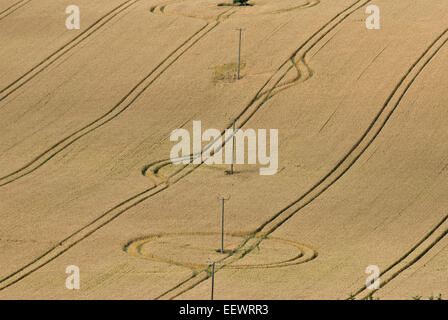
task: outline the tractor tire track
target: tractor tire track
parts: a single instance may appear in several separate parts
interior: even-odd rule
[[[448,28],[443,33],[439,35],[410,68],[394,89],[377,115],[367,130],[346,156],[321,180],[298,199],[282,210],[262,225],[254,232],[253,236],[267,236],[277,229],[298,212],[318,197],[342,177],[353,165],[367,149],[380,133],[414,82],[441,49],[445,46],[448,41]],[[394,274],[391,277],[386,283],[394,278],[400,273],[420,259],[425,254],[438,242],[444,238],[448,232],[448,215],[440,223],[425,236],[426,237],[408,253],[393,264],[387,271],[402,261],[417,249],[421,247],[421,244],[427,240],[432,242],[420,253],[412,260]],[[442,225],[446,226],[439,234],[435,233]],[[371,296],[375,292],[371,292],[367,297]],[[361,293],[362,289],[357,294]]]
[[[43,60],[17,79],[4,88],[0,90],[0,102],[5,99],[24,85],[30,81],[47,68],[91,36],[119,14],[135,4],[141,0],[127,0],[107,13],[96,21],[72,40],[65,44]]]
[[[263,239],[267,237],[300,211],[323,193],[341,178],[353,165],[377,137],[401,102],[403,98],[416,79],[433,58],[448,41],[448,28],[432,43],[411,67],[395,87],[383,106],[362,136],[345,156],[338,163],[331,171],[299,198],[273,216],[254,231],[251,236],[236,249],[237,255],[231,254],[219,261],[220,265],[215,272],[229,264],[240,259],[257,247]],[[182,285],[171,289],[162,294],[157,298],[173,299],[193,288],[200,283],[209,277],[205,276],[203,277],[193,278]],[[425,251],[410,262],[410,266],[417,261],[431,248],[447,234],[448,230],[445,230]],[[399,269],[399,273],[405,269]],[[207,269],[201,272],[207,273]]]
[[[287,12],[304,9],[316,6],[316,5],[320,4],[321,1],[319,0],[306,0],[306,3],[292,8],[283,9],[275,11],[269,12],[269,14],[274,14]]]
[[[162,255],[155,255],[147,251],[146,248],[147,244],[156,242],[161,239],[168,239],[180,235],[195,237],[207,235],[217,235],[213,232],[207,232],[203,233],[197,232],[192,233],[178,233],[153,235],[146,237],[137,238],[129,242],[123,247],[123,251],[136,257],[171,264],[177,266],[190,268],[193,273],[195,273],[207,267],[207,263],[197,263],[197,256],[194,261],[177,261],[171,257],[165,257]],[[267,263],[262,262],[249,264],[228,265],[227,268],[240,269],[273,268],[277,268],[305,263],[314,259],[318,256],[317,249],[309,245],[292,241],[274,237],[270,237],[268,240],[293,247],[296,251],[293,256]],[[238,233],[236,234],[226,234],[232,237],[246,238],[245,234]],[[203,251],[208,251],[205,247]],[[200,250],[202,248],[198,247],[196,248]]]
[[[415,71],[422,60],[440,39],[445,35],[448,30],[446,30],[425,52],[414,64],[397,85],[376,117],[367,130],[346,156],[330,172],[308,191],[298,199],[289,205],[260,226],[252,235],[245,240],[239,248],[247,248],[244,254],[232,255],[222,259],[223,263],[214,270],[217,271],[234,261],[239,260],[256,247],[262,240],[288,220],[300,210],[320,195],[339,179],[357,160],[370,145],[380,132],[414,81],[444,44],[447,40],[442,43],[429,59],[427,59],[412,78],[411,74],[416,72]],[[191,289],[203,281],[209,278],[210,274],[206,269],[196,274],[195,274],[164,293],[156,298],[174,298]],[[101,224],[95,229],[89,231],[45,263],[46,264],[51,261],[74,245],[117,217],[120,214],[150,197],[151,195],[142,195],[145,193],[161,186],[156,186],[124,202],[106,213],[106,214],[120,207],[124,204],[128,204],[128,206],[112,217],[112,219]],[[14,283],[43,266],[41,265],[33,268],[26,273],[21,275],[15,279]],[[448,232],[446,229],[442,234],[437,237],[435,241],[440,241]],[[164,187],[157,190],[154,194],[162,191],[168,187],[166,184]],[[32,262],[18,271],[22,271],[27,267],[29,267],[34,263]],[[432,245],[419,255],[420,257],[434,245]],[[11,278],[11,276],[0,280],[0,284],[6,280]],[[406,86],[404,85],[409,77],[411,79]],[[5,289],[4,285],[0,290]],[[367,1],[362,6],[371,1]],[[401,95],[397,94],[401,91]],[[11,283],[6,286],[13,285]]]
[[[19,269],[0,280],[0,291],[6,289],[47,264],[55,259],[75,245],[108,223],[115,219],[124,212],[137,205],[141,202],[158,193],[167,188],[162,186],[156,187],[154,186],[133,197],[122,202],[104,213],[85,226],[79,229],[55,245],[38,257]]]
[[[140,203],[168,188],[168,184],[159,184],[147,189],[140,193],[124,201],[107,211],[97,218],[68,236],[63,240],[24,266],[12,273],[0,279],[0,291],[6,289],[47,264],[55,259],[75,245],[118,217],[123,213],[136,206]],[[186,40],[182,45],[177,48],[166,58],[144,79],[125,97],[116,106],[117,109],[124,101],[128,101],[126,108],[130,106],[153,82],[188,50],[201,39],[219,25],[222,17],[226,17],[228,12],[232,10],[227,10],[217,17],[214,24],[207,23]],[[68,141],[66,147],[98,127],[110,121],[126,109],[121,108],[113,115],[94,127],[87,128],[88,130],[75,137],[75,139]],[[18,176],[15,180],[35,170],[53,157],[63,149],[60,149],[48,158],[28,172]],[[161,71],[157,74],[154,73],[161,68]],[[109,114],[115,111],[111,110]]]
[[[347,18],[356,11],[368,4],[371,0],[366,1],[357,1],[349,7],[337,15],[329,22],[312,35],[308,40],[295,51],[289,59],[282,64],[274,75],[270,77],[254,98],[235,120],[241,122],[237,122],[237,128],[240,128],[249,121],[252,116],[259,110],[264,103],[272,97],[274,91],[289,72],[294,69],[299,68],[296,61],[301,62],[306,65],[305,59],[308,53],[326,36]],[[303,207],[299,206],[298,210],[293,206],[319,186],[327,178],[324,178],[315,185],[311,190],[270,219],[264,223],[250,236],[232,253],[217,262],[222,264],[216,269],[215,266],[215,272],[224,267],[242,258],[249,253],[255,248],[271,233]],[[173,299],[194,287],[207,279],[208,270],[203,270],[184,282],[165,292],[156,298]],[[156,161],[142,169],[143,175],[149,170],[151,175],[157,176],[158,172],[162,167],[171,163],[170,159]],[[198,168],[205,160],[201,164],[193,166],[185,165],[179,170],[167,178],[169,179],[181,172],[186,168],[189,168],[188,174]],[[253,108],[247,117],[243,118],[241,117],[250,110],[253,104],[261,99],[261,102]],[[194,159],[197,155],[190,155],[190,159]],[[312,198],[305,206],[316,198]],[[230,123],[227,129],[233,127]],[[182,176],[174,180],[177,182]],[[289,214],[288,209],[294,211]],[[323,193],[329,186],[320,192]],[[312,75],[312,70],[307,73]],[[283,218],[286,212],[286,219]],[[288,62],[293,62],[289,66]],[[222,146],[223,147],[227,141],[225,141]],[[265,90],[266,86],[270,89]],[[356,6],[361,2],[360,6]],[[314,38],[315,42],[311,42]]]
[[[221,18],[225,18],[230,9],[217,16],[214,23],[207,23],[192,35],[173,51],[164,59],[143,79],[129,92],[111,109],[106,113],[58,142],[39,155],[31,161],[19,169],[7,175],[0,178],[0,187],[11,183],[35,171],[54,157],[66,148],[88,134],[106,124],[116,118],[136,101],[159,77],[187,51],[221,23]],[[134,3],[139,0],[135,0]]]
[[[223,137],[226,130],[232,128],[234,120],[236,125],[237,130],[242,128],[268,100],[277,94],[296,85],[308,80],[313,76],[314,72],[306,61],[308,55],[313,48],[332,31],[354,12],[373,0],[364,1],[360,6],[356,7],[362,0],[358,0],[350,6],[338,14],[310,37],[296,50],[292,54],[287,60],[283,62],[277,70],[269,78],[249,103],[241,112],[238,116],[227,124],[226,128],[220,133]],[[194,166],[185,165],[179,170],[167,177],[160,174],[160,170],[164,167],[172,164],[171,159],[162,159],[149,164],[142,169],[142,174],[149,177],[153,181],[161,180],[168,183],[171,178],[187,169],[192,171],[198,168],[201,164]],[[213,145],[216,141],[212,141],[200,154],[194,155],[192,154],[188,157],[192,160],[199,157]],[[293,80],[285,81],[284,80],[290,72],[295,72],[296,76]],[[222,149],[228,141],[224,141],[221,147]],[[213,151],[210,156],[213,156]]]
[[[411,249],[380,273],[380,277],[386,277],[386,281],[381,281],[381,286],[379,289],[373,290],[361,297],[361,299],[369,299],[377,292],[387,284],[426,255],[426,253],[445,237],[448,233],[448,214],[416,244]],[[406,92],[409,89],[416,79],[437,54],[448,42],[448,29],[446,29],[426,50],[417,62],[413,65],[414,69],[420,63],[421,65],[413,78],[409,82],[406,88]],[[347,299],[356,299],[368,288],[362,287]],[[399,104],[404,95],[403,93],[398,102]],[[424,59],[426,55],[426,61]]]
[[[28,3],[32,1],[33,0],[20,0],[4,10],[0,12],[0,21],[16,11],[17,10],[28,4]]]
[[[184,17],[198,19],[203,20],[208,22],[212,22],[217,20],[217,17],[212,15],[208,16],[199,15],[191,14],[186,14],[166,11],[166,8],[169,4],[179,2],[175,0],[168,3],[163,4],[154,6],[150,8],[150,12],[157,15],[163,16]],[[226,15],[221,14],[218,16],[221,22],[228,18],[236,12],[233,8],[231,8],[224,12],[225,13],[230,11],[230,13]]]
[[[177,182],[191,173],[203,163],[203,162],[189,170],[182,170],[188,166],[180,169],[176,174],[183,173],[168,183],[163,182],[148,189],[124,201],[113,208],[107,211],[87,225],[81,228],[53,247],[26,265],[0,280],[0,291],[9,287],[46,265],[95,232],[118,217],[123,213],[155,195],[167,189],[169,185]],[[317,31],[302,45],[293,53],[293,57],[316,37],[318,38],[317,42],[357,10],[373,0],[365,0],[360,6],[356,7],[363,0],[358,0],[344,10],[339,13]],[[158,298],[166,297],[169,295],[173,298],[194,287],[204,280],[208,279],[210,275],[207,269],[193,275],[189,278],[162,294]],[[258,229],[240,245],[238,254],[230,254],[226,259],[225,263],[231,263],[242,258],[256,248],[267,235],[260,233]],[[269,78],[246,108],[238,116],[235,120],[239,120],[249,109],[253,104],[261,98],[261,93],[263,89],[273,82],[272,90],[294,66],[291,66],[284,71],[283,69],[291,59],[287,59],[278,69],[276,73]],[[247,118],[242,120],[240,126],[244,125],[249,119]],[[269,93],[264,98],[263,103],[269,99]],[[275,78],[278,72],[282,72],[279,77]],[[224,262],[217,270],[225,266]],[[160,163],[165,160],[160,160],[155,163]],[[141,173],[145,173],[146,168],[144,168]],[[259,109],[260,105],[252,114]],[[328,26],[330,30],[326,30]]]
[[[371,299],[373,295],[383,288],[394,279],[421,259],[438,243],[445,238],[448,233],[448,215],[447,215],[407,252],[381,272],[379,276],[381,280],[379,289],[367,290],[366,286],[362,287],[353,294],[350,295],[349,300],[360,299]],[[370,291],[367,293],[364,291]]]

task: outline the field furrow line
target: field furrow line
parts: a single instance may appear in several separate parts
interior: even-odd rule
[[[43,60],[29,70],[24,74],[4,88],[0,90],[0,102],[7,98],[9,96],[31,80],[73,49],[90,37],[115,17],[136,3],[141,0],[127,0],[119,5],[97,20],[85,30],[77,36],[65,44]]]
[[[62,139],[19,169],[7,175],[0,178],[0,187],[11,183],[33,172],[42,166],[66,148],[93,131],[101,127],[116,118],[134,103],[158,78],[186,52],[205,36],[220,24],[219,16],[214,23],[207,23],[187,39],[179,46],[175,49],[165,58],[143,79],[114,106],[109,111],[80,129]]]
[[[323,193],[341,178],[353,165],[377,137],[382,130],[393,113],[399,105],[405,95],[416,79],[448,40],[448,28],[433,42],[415,62],[406,73],[395,87],[383,106],[362,136],[351,149],[328,174],[324,177],[299,198],[266,221],[256,229],[252,235],[237,248],[237,252],[251,252],[263,239],[267,237],[277,229]],[[191,289],[195,285],[186,283],[182,288],[166,292],[161,298],[173,299]],[[226,266],[225,260],[223,260],[220,267],[216,271]],[[252,241],[260,241],[254,246]],[[194,282],[196,278],[192,278],[189,282]],[[440,241],[443,237],[439,237],[436,241]],[[228,258],[233,257],[230,253]],[[204,280],[199,280],[198,284]],[[184,288],[188,286],[188,290]]]
[[[0,13],[0,20],[4,19],[5,18],[27,4],[33,0],[20,0],[12,5],[1,12]]]
[[[359,0],[338,14],[314,34],[301,46],[295,51],[291,57],[294,58],[305,48],[305,54],[320,41],[338,25],[357,10],[372,1],[370,0],[363,1]],[[275,88],[291,69],[296,67],[292,65],[288,67],[287,65],[291,58],[288,58],[278,69],[266,82],[248,105],[235,120],[240,120],[255,102],[263,98],[262,103],[266,102],[269,97],[269,92],[272,92]],[[229,264],[242,258],[259,245],[268,234],[261,232],[265,223],[259,228],[241,244],[237,253],[235,252],[226,257],[221,260],[227,259],[220,268],[224,267],[226,263]],[[99,229],[94,229],[78,240],[73,242],[61,252],[55,256],[51,256],[47,253],[35,262],[32,262],[23,268],[28,270],[20,270],[13,275],[15,278],[14,282],[7,285],[9,286],[25,277],[59,256],[73,246],[94,232]],[[179,285],[162,294],[159,298],[172,298],[176,297],[200,283],[208,278],[208,271],[204,270],[194,275]],[[182,175],[177,177],[171,184],[180,180],[197,169],[200,165],[196,165],[192,167],[186,166],[180,169],[177,173],[182,173]],[[238,128],[245,124],[262,105],[259,105],[248,117],[243,119]],[[168,188],[169,184],[164,181],[152,188],[160,188],[160,192]],[[144,190],[145,196],[133,206],[151,197],[153,194],[147,195]],[[271,84],[270,90],[267,94],[261,95],[262,91]],[[130,208],[125,208],[116,216],[112,216],[111,221]],[[0,280],[1,285],[6,279],[11,279],[11,275],[4,280]],[[108,223],[104,221],[99,228]],[[311,42],[311,47],[305,46]],[[155,162],[159,164],[165,160]],[[4,285],[0,290],[6,288]],[[144,168],[144,172],[149,168]],[[312,43],[313,38],[316,42]],[[360,2],[362,5],[357,6]],[[46,258],[51,258],[50,261]],[[125,203],[130,200],[126,200]]]
[[[268,79],[259,90],[254,97],[236,117],[231,121],[227,125],[221,132],[222,137],[226,130],[232,128],[234,121],[236,130],[241,129],[260,109],[267,101],[280,92],[305,81],[312,77],[313,71],[306,61],[307,56],[312,49],[323,39],[352,14],[373,0],[358,0],[335,16],[318,30],[293,52],[291,56],[281,64],[278,68]],[[201,164],[192,166],[186,165],[172,174],[168,177],[159,176],[160,169],[171,164],[171,159],[162,159],[146,165],[142,170],[142,174],[150,176],[153,180],[159,178],[164,181],[172,179],[176,175],[183,173],[183,170],[193,171],[202,165],[205,161],[205,158]],[[297,77],[291,82],[282,83],[282,80],[287,76],[289,72],[297,72]],[[217,141],[213,141],[197,155],[190,154],[189,158],[193,159],[202,155],[211,146]],[[222,149],[228,141],[224,141],[221,146]],[[213,151],[209,156],[213,156]],[[361,5],[357,6],[361,1]]]
[[[164,181],[122,202],[81,228],[76,231],[32,261],[10,274],[0,280],[0,291],[6,289],[39,269],[55,259],[75,245],[118,217],[125,212],[169,187]],[[144,79],[125,97],[119,103],[116,108],[126,102],[125,107],[118,110],[111,110],[108,115],[111,115],[102,122],[98,123],[94,127],[90,126],[87,131],[83,132],[60,146],[64,148],[100,126],[110,121],[117,116],[133,103],[155,80],[187,51],[206,35],[220,24],[219,18],[231,10],[229,10],[218,16],[214,24],[207,23],[190,37],[167,57]],[[54,154],[50,155],[27,172],[14,178],[15,180],[35,170],[53,157],[63,149],[56,149]],[[12,180],[3,184],[4,185],[13,181]]]
[[[402,256],[391,264],[385,270],[381,272],[379,276],[381,280],[379,289],[368,290],[366,286],[363,286],[347,299],[369,299],[373,297],[373,295],[383,288],[404,271],[412,266],[421,259],[436,245],[448,235],[448,215],[447,215],[434,227],[419,241],[408,251]]]

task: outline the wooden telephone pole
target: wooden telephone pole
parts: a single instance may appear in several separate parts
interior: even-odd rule
[[[221,222],[221,253],[224,253],[224,215],[225,201],[226,201],[230,199],[230,194],[227,198],[219,196],[218,195],[218,199],[222,201]]]

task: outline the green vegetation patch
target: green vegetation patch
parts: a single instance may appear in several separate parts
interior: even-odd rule
[[[238,63],[228,63],[223,65],[215,67],[215,69],[213,75],[213,80],[216,81],[232,82],[237,80],[238,76]],[[243,62],[240,67],[240,79],[242,76],[242,71],[245,67],[246,64]]]

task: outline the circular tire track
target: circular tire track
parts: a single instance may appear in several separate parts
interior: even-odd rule
[[[439,40],[443,38],[448,30],[446,30],[425,52],[415,63],[394,89],[392,93],[379,113],[360,140],[356,143],[352,149],[332,171],[302,196],[283,210],[264,223],[255,233],[245,240],[242,246],[246,246],[251,243],[254,248],[262,241],[259,240],[264,238],[280,226],[301,209],[315,199],[335,182],[350,168],[373,141],[380,132],[395,109],[399,104],[409,88],[420,73],[440,49],[447,41],[446,39],[436,50],[423,64],[419,70],[417,67],[423,59]],[[161,298],[174,298],[196,286],[198,284],[208,278],[208,275],[201,274],[192,276],[158,297]],[[293,207],[298,204],[327,180],[333,180],[328,184],[322,186],[319,191],[303,204],[296,208]],[[420,258],[434,246],[430,245],[418,256],[412,260],[410,266]],[[446,229],[442,234],[438,236],[433,244],[437,243],[441,239],[448,233]],[[373,137],[370,135],[371,140],[365,138],[373,131]],[[412,77],[411,73],[418,69],[417,74]],[[397,96],[399,96],[394,106],[391,100],[396,100]],[[407,87],[403,84],[410,78]],[[290,209],[296,209],[292,212],[286,213]],[[271,226],[274,221],[278,222]],[[332,175],[334,179],[329,179]],[[389,105],[393,105],[392,109]],[[261,236],[264,232],[264,236],[260,237]],[[256,246],[253,246],[254,241]],[[217,270],[221,269],[218,266]],[[138,202],[146,200],[144,199]]]
[[[62,240],[58,246],[53,247],[26,265],[9,275],[0,280],[0,291],[14,284],[49,263],[92,234],[107,224],[111,222],[128,210],[168,188],[169,184],[162,182],[124,201],[110,209],[94,220]],[[259,109],[270,97],[269,92],[272,92],[286,75],[294,66],[287,66],[291,58],[288,58],[266,82],[261,88],[250,103],[242,111],[236,120],[240,121],[238,128],[241,128]],[[340,12],[311,36],[290,57],[294,58],[301,53],[305,54],[309,51],[327,35],[353,13],[373,0],[357,0],[351,5]],[[215,270],[217,271],[223,267],[232,263],[240,259],[253,250],[266,238],[269,233],[276,230],[264,231],[266,226],[270,226],[276,217],[282,217],[285,212],[290,209],[307,195],[310,191],[291,204],[272,218],[265,222],[253,233],[246,238],[241,245],[237,248],[236,253],[229,256],[221,260],[223,264]],[[205,271],[201,271],[180,283],[162,294],[158,298],[173,298],[194,287],[210,277]],[[262,97],[261,94],[268,86],[271,88],[264,98],[252,111],[251,106]],[[196,165],[193,169],[183,173],[170,183],[175,183],[195,170],[200,165]],[[245,119],[240,119],[249,111],[252,113]],[[279,224],[275,224],[277,229],[284,221]],[[144,168],[142,172],[143,173],[149,168]],[[160,160],[155,163],[160,163],[165,160]],[[322,184],[322,179],[317,185]],[[228,129],[232,126],[229,124]],[[330,175],[335,169],[328,174]],[[182,172],[181,168],[178,172]]]
[[[108,210],[88,224],[82,227],[61,241],[58,246],[54,246],[27,264],[0,280],[0,291],[5,289],[16,283],[52,261],[89,236],[107,224],[111,222],[128,210],[168,188],[169,184],[165,183],[160,183],[120,203],[114,207]],[[357,0],[351,5],[337,14],[311,36],[293,53],[291,57],[296,56],[310,45],[313,47],[335,28],[354,12],[372,0],[365,1],[360,6],[356,7],[363,0]],[[270,85],[272,91],[292,67],[288,68],[287,65],[291,58],[285,61],[260,89],[252,100],[242,111],[236,119],[239,120],[244,114],[248,112],[253,104],[260,99],[262,92]],[[200,277],[195,280],[196,275],[194,275],[163,294],[160,297],[170,293],[186,285],[189,286],[189,281],[203,281],[209,277]],[[176,182],[193,172],[199,165],[185,172],[181,175],[170,181],[171,184]],[[250,118],[269,97],[267,94],[265,100],[253,111]],[[243,244],[251,244],[251,235]],[[253,248],[258,247],[256,242]],[[242,124],[248,122],[247,118]],[[163,162],[163,160],[155,162],[158,163]],[[143,168],[143,174],[146,168]],[[178,172],[182,172],[181,168]],[[227,127],[230,128],[231,124]]]
[[[353,165],[372,143],[382,130],[393,113],[399,105],[405,95],[416,79],[433,58],[448,41],[448,28],[429,46],[410,68],[395,87],[383,106],[366,131],[346,155],[330,172],[298,199],[293,202],[261,225],[253,234],[251,239],[269,235],[323,193],[341,178]],[[201,282],[205,280],[199,277],[190,279],[160,295],[159,298],[165,298],[172,299],[191,289]],[[246,241],[241,247],[246,247],[250,250],[250,241]],[[440,241],[448,233],[448,230],[435,240]]]
[[[171,234],[162,234],[150,236],[133,240],[124,246],[123,250],[133,256],[159,262],[162,262],[189,268],[196,272],[207,267],[206,259],[214,260],[220,259],[222,255],[219,250],[212,246],[221,235],[218,233],[173,233]],[[308,245],[288,240],[277,238],[268,238],[262,243],[268,247],[263,247],[258,251],[263,257],[256,257],[255,262],[249,263],[245,263],[237,262],[231,265],[226,266],[227,269],[275,268],[300,264],[315,259],[318,255],[317,251]],[[232,241],[232,245],[226,244],[224,253],[237,254],[239,249],[233,247],[248,235],[245,234],[225,233],[226,242]],[[265,251],[271,252],[282,251],[282,256],[271,262],[266,262],[266,255]]]

